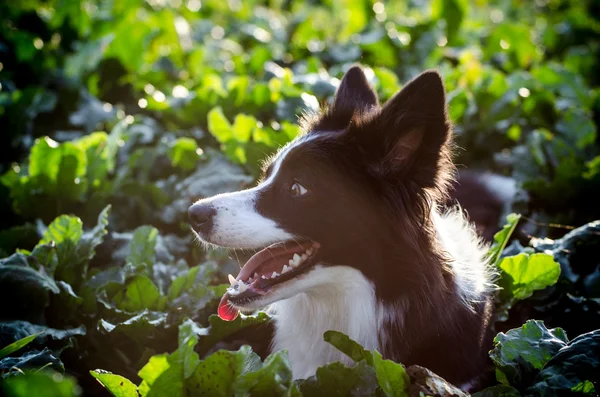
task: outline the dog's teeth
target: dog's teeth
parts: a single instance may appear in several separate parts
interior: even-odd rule
[[[313,251],[312,248],[309,248],[306,252],[306,253],[308,256],[312,255]]]
[[[284,274],[292,269],[286,265],[284,265],[282,269],[282,274]]]
[[[294,267],[294,263],[295,263],[291,258],[288,263],[290,266],[290,267]]]
[[[263,279],[267,279],[269,278],[264,275],[262,275],[261,278]]]
[[[239,284],[239,288],[238,289],[239,293],[242,293],[247,290],[248,287],[243,282]]]
[[[228,275],[228,279],[229,281],[231,286],[234,286],[238,284],[238,281],[230,274]]]
[[[279,276],[280,274],[276,272],[273,272],[272,274],[272,278],[275,278]]]
[[[304,254],[301,255],[301,260],[304,261],[307,259],[308,259],[308,255]]]
[[[257,279],[259,276],[257,272],[255,272],[253,276],[253,278]]]
[[[296,264],[299,264],[301,259],[301,258],[296,252],[293,256],[293,259]]]

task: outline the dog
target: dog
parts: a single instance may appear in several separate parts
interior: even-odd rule
[[[265,163],[264,176],[254,188],[198,200],[189,208],[188,215],[193,231],[202,242],[228,248],[258,250],[241,269],[237,277],[229,276],[230,287],[219,305],[219,316],[232,321],[239,311],[248,312],[268,308],[274,319],[273,351],[287,349],[294,377],[300,379],[313,375],[318,367],[337,360],[351,365],[350,359],[323,340],[324,331],[331,330],[343,332],[369,350],[376,349],[386,358],[408,365],[417,364],[428,368],[454,384],[468,382],[482,372],[491,340],[489,327],[494,276],[486,257],[487,248],[459,208],[441,210],[454,174],[452,159],[452,126],[447,114],[445,91],[441,77],[436,71],[427,71],[414,78],[383,106],[358,65],[345,72],[331,105],[319,114],[305,116],[300,120],[303,133]]]

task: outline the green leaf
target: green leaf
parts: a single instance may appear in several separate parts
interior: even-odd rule
[[[135,230],[131,241],[129,247],[130,252],[127,261],[135,266],[143,266],[150,270],[155,261],[155,250],[158,234],[158,230],[151,226],[140,226]]]
[[[544,396],[571,395],[574,388],[582,389],[579,392],[594,396],[596,391],[589,385],[589,381],[597,381],[600,370],[600,329],[591,332],[581,335],[569,342],[568,346],[561,348],[545,365],[536,378],[534,384],[527,390],[530,394]]]
[[[0,373],[5,377],[14,373],[19,373],[30,370],[38,369],[43,367],[52,369],[64,373],[64,368],[63,363],[58,359],[56,354],[45,347],[42,351],[34,350],[25,353],[19,357],[6,357],[0,360]]]
[[[322,367],[318,368],[315,375],[305,380],[299,382],[299,387],[303,397],[334,396],[344,397],[347,396],[374,396],[378,387],[376,375],[374,369],[365,361],[361,361],[354,366],[350,368],[339,362],[335,362]]]
[[[240,142],[245,143],[249,141],[253,130],[256,126],[258,122],[254,117],[242,114],[238,114],[235,118],[232,128],[233,136],[236,140]]]
[[[107,232],[108,219],[110,212],[111,206],[109,205],[102,210],[98,216],[96,226],[92,229],[84,233],[77,247],[76,254],[77,260],[86,263],[94,257],[95,253],[95,248],[102,243]],[[83,272],[83,276],[87,275],[87,265]]]
[[[551,255],[541,253],[529,254],[522,253],[515,256],[503,258],[498,267],[503,272],[498,285],[503,288],[502,295],[507,296],[515,300],[522,300],[528,298],[537,290],[543,289],[556,283],[560,274],[560,265],[555,261]]]
[[[207,120],[209,132],[221,143],[224,143],[234,138],[234,134],[231,125],[223,113],[222,109],[220,107],[216,107],[211,109],[207,116]]]
[[[5,379],[0,387],[3,388],[5,397],[30,397],[34,396],[55,397],[76,397],[80,395],[81,391],[74,378],[57,373],[48,371],[37,371],[35,372],[29,372],[23,375],[9,377]]]
[[[241,373],[235,384],[236,395],[267,396],[293,396],[300,395],[293,380],[291,366],[288,358],[287,351],[279,351],[269,355],[259,369],[252,369],[257,364],[253,357],[260,363],[257,355],[245,360],[245,373]]]
[[[198,354],[194,350],[194,349],[198,342],[199,336],[202,332],[202,329],[193,321],[187,318],[179,327],[179,336],[178,334],[179,346],[177,352],[180,354],[183,367],[183,374],[186,379],[192,375],[196,369],[200,361]]]
[[[497,267],[500,261],[500,257],[509,240],[515,229],[522,215],[512,213],[507,216],[507,222],[502,229],[494,235],[494,241],[489,253],[490,263]]]
[[[201,157],[202,152],[199,148],[195,140],[185,137],[178,138],[178,139],[170,145],[168,155],[172,165],[175,167],[179,167],[185,170],[191,170],[195,168],[198,161]]]
[[[410,379],[403,366],[390,360],[384,360],[378,351],[373,351],[373,366],[376,373],[378,384],[387,396],[396,397],[408,397],[409,393],[408,389],[410,385]]]
[[[33,177],[38,176],[46,176],[48,181],[55,182],[59,169],[61,155],[61,151],[58,143],[48,137],[37,139],[31,150],[29,157],[29,176]]]
[[[165,396],[178,397],[185,397],[185,390],[182,364],[171,356],[164,354],[151,357],[149,361],[138,373],[139,377],[143,380],[138,389],[142,397],[161,397]]]
[[[180,296],[183,292],[188,290],[194,286],[196,282],[197,276],[200,270],[201,270],[201,266],[196,266],[189,269],[187,273],[178,277],[173,281],[169,287],[168,297],[171,301]]]
[[[137,386],[127,379],[121,376],[102,370],[94,370],[89,372],[95,379],[115,397],[138,397]]]
[[[63,280],[71,284],[75,276],[67,271],[65,271],[75,258],[75,253],[77,246],[83,234],[83,228],[82,221],[77,217],[66,215],[61,215],[54,220],[48,227],[39,243],[40,244],[48,244],[52,242],[56,243],[58,264],[56,271],[56,278]]]
[[[432,9],[432,16],[434,20],[442,18],[446,20],[446,34],[448,43],[453,44],[456,36],[465,17],[469,8],[468,0],[434,0],[431,5]]]
[[[243,346],[237,351],[219,350],[200,362],[192,375],[186,381],[186,386],[191,396],[192,395],[231,396],[236,395],[236,384],[240,376],[259,367],[260,367],[260,358],[253,352],[249,346]]]
[[[364,359],[369,365],[373,365],[373,356],[371,352],[365,349],[358,343],[351,339],[343,333],[337,331],[329,330],[324,333],[324,340],[332,345],[352,359],[355,362],[359,362]]]
[[[210,327],[203,328],[200,334],[202,336],[200,339],[197,350],[201,354],[206,353],[217,342],[237,332],[246,327],[265,324],[271,319],[265,312],[258,312],[256,315],[248,316],[241,314],[233,321],[225,321],[220,319],[218,315],[211,315],[209,318]]]
[[[119,309],[131,312],[141,311],[146,309],[151,310],[160,310],[159,306],[161,302],[161,294],[156,285],[147,276],[141,275],[137,275],[126,285],[124,292],[123,290],[116,294],[114,298],[116,305]]]
[[[542,321],[529,320],[520,328],[511,330],[506,333],[499,333],[494,339],[494,348],[489,354],[496,367],[497,378],[502,383],[508,386],[522,387],[524,381],[532,378],[559,350],[567,345],[568,340],[564,331],[558,328],[547,330]]]
[[[0,360],[8,356],[26,346],[38,336],[42,332],[30,335],[16,341],[0,349]]]
[[[324,340],[332,345],[345,354],[357,363],[363,361],[374,369],[377,377],[378,384],[387,396],[408,396],[408,387],[410,384],[410,380],[403,366],[390,360],[384,360],[379,352],[375,351],[372,352],[365,349],[359,344],[344,334],[340,332],[330,330],[324,333]]]
[[[0,305],[0,318],[7,319],[21,319],[33,322],[40,322],[43,318],[44,312],[49,303],[49,293],[58,294],[60,291],[54,280],[46,275],[43,270],[37,271],[30,267],[26,267],[19,265],[0,265],[0,302],[11,302],[11,304],[6,304]]]

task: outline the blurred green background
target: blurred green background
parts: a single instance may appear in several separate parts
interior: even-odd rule
[[[123,361],[117,351],[132,341],[126,338],[107,349],[107,356],[85,364],[109,367],[131,377],[153,353],[173,350],[173,331],[183,318],[194,313],[205,321],[218,291],[213,271],[237,265],[223,253],[206,253],[192,241],[184,214],[190,203],[201,197],[250,185],[259,173],[259,161],[298,134],[297,116],[330,101],[344,71],[353,63],[360,63],[383,101],[391,97],[407,81],[427,68],[437,68],[444,77],[451,118],[455,124],[458,167],[486,170],[513,177],[526,196],[514,207],[534,221],[526,229],[537,237],[562,235],[565,229],[547,228],[548,222],[577,226],[600,217],[600,140],[596,131],[600,120],[600,2],[593,0],[484,1],[450,0],[379,2],[363,0],[322,1],[186,0],[11,0],[0,3],[0,130],[0,257],[10,256],[17,248],[31,250],[44,234],[45,226],[61,214],[75,215],[58,223],[57,230],[77,230],[63,239],[73,245],[58,251],[64,260],[86,235],[76,232],[96,225],[99,212],[111,203],[108,239],[55,279],[71,284],[75,290],[61,289],[61,302],[48,303],[25,320],[64,329],[86,323],[75,315],[95,273],[123,263],[141,265],[144,254],[134,255],[136,244],[149,248],[146,259],[155,267],[144,270],[164,297],[148,306],[125,303],[114,285],[104,292],[103,311],[88,307],[86,327],[96,333],[94,342],[79,342],[83,356],[93,356],[109,331],[98,327],[98,318],[110,312],[112,325],[128,320],[122,311],[147,309],[165,312],[181,291],[166,294],[173,279],[187,275],[188,266],[210,262],[211,272],[202,274],[206,289],[189,299],[205,299],[202,315],[192,303],[175,321],[172,313],[152,343],[133,332],[141,345],[127,346],[131,359]],[[119,276],[130,282],[142,272],[137,268]],[[74,354],[64,360],[76,367],[81,358]],[[48,315],[48,310],[63,313],[68,301],[68,315]],[[73,268],[83,273],[73,278]]]

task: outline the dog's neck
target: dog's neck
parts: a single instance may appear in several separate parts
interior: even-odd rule
[[[377,306],[373,284],[359,271],[348,266],[318,267],[311,272],[311,280],[323,280],[307,292],[300,293],[291,298],[277,302],[270,306],[274,313],[276,330],[273,342],[273,351],[287,349],[295,379],[306,378],[314,374],[318,367],[334,361],[340,361],[350,364],[351,360],[323,339],[324,332],[330,330],[343,332],[369,350],[377,349],[379,337],[378,332],[383,314]]]

